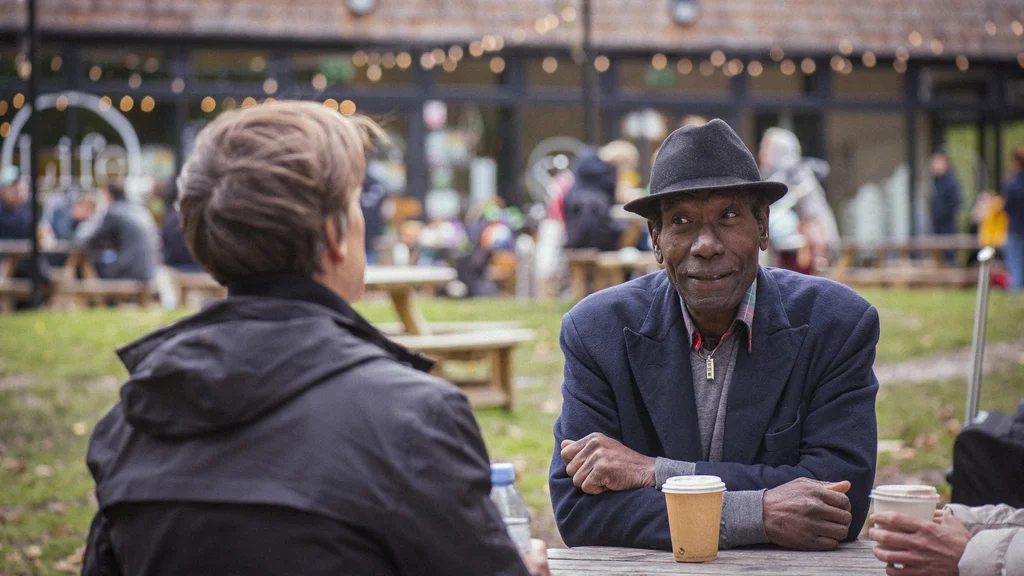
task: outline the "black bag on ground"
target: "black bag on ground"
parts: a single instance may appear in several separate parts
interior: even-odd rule
[[[1024,507],[1024,399],[1019,403],[1016,416],[993,411],[980,413],[970,425],[964,427],[954,444],[951,480],[952,488],[952,502],[972,506],[992,504],[1007,504],[1016,508]]]

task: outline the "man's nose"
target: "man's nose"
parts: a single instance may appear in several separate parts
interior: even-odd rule
[[[705,259],[710,259],[715,257],[724,253],[724,247],[711,225],[704,225],[694,240],[690,250],[692,254]]]

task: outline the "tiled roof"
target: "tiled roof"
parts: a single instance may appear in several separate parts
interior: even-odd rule
[[[695,25],[681,26],[673,22],[669,13],[670,0],[593,0],[594,40],[600,46],[666,50],[720,48],[724,50],[767,51],[772,45],[803,52],[836,52],[844,39],[857,51],[870,50],[885,56],[904,46],[913,54],[934,56],[932,39],[942,42],[942,57],[969,56],[1015,60],[1024,49],[1024,37],[1016,35],[1011,22],[1024,20],[1024,0],[699,0],[701,13]],[[345,0],[39,0],[42,28],[49,30],[81,30],[95,32],[220,36],[269,36],[306,39],[389,40],[419,43],[469,41],[490,33],[503,34],[508,44],[570,44],[579,40],[579,18],[572,24],[562,21],[557,29],[540,35],[536,29],[537,20],[548,14],[560,14],[564,5],[580,5],[577,0],[378,0],[375,12],[358,18],[347,9]],[[0,29],[24,26],[26,0],[0,0]],[[921,34],[921,46],[912,46],[911,35],[915,30]],[[987,21],[995,24],[994,35],[985,29]]]

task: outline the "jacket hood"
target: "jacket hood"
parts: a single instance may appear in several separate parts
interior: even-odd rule
[[[382,357],[403,361],[419,369],[429,369],[430,362],[387,341],[348,307],[353,317],[311,302],[267,297],[234,296],[207,306],[203,311],[176,324],[153,333],[118,350],[118,354],[131,376],[121,390],[122,409],[126,420],[140,432],[160,437],[183,437],[204,435],[245,424],[314,386],[363,363]]]
[[[614,195],[616,187],[617,177],[615,166],[602,160],[595,154],[587,154],[578,159],[575,169],[575,184],[602,191],[609,195]]]

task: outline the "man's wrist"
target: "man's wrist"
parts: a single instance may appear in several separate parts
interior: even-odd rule
[[[658,457],[655,462],[654,468],[655,476],[655,487],[660,489],[668,478],[676,476],[689,476],[695,474],[695,464],[691,462],[670,460],[666,458]]]

